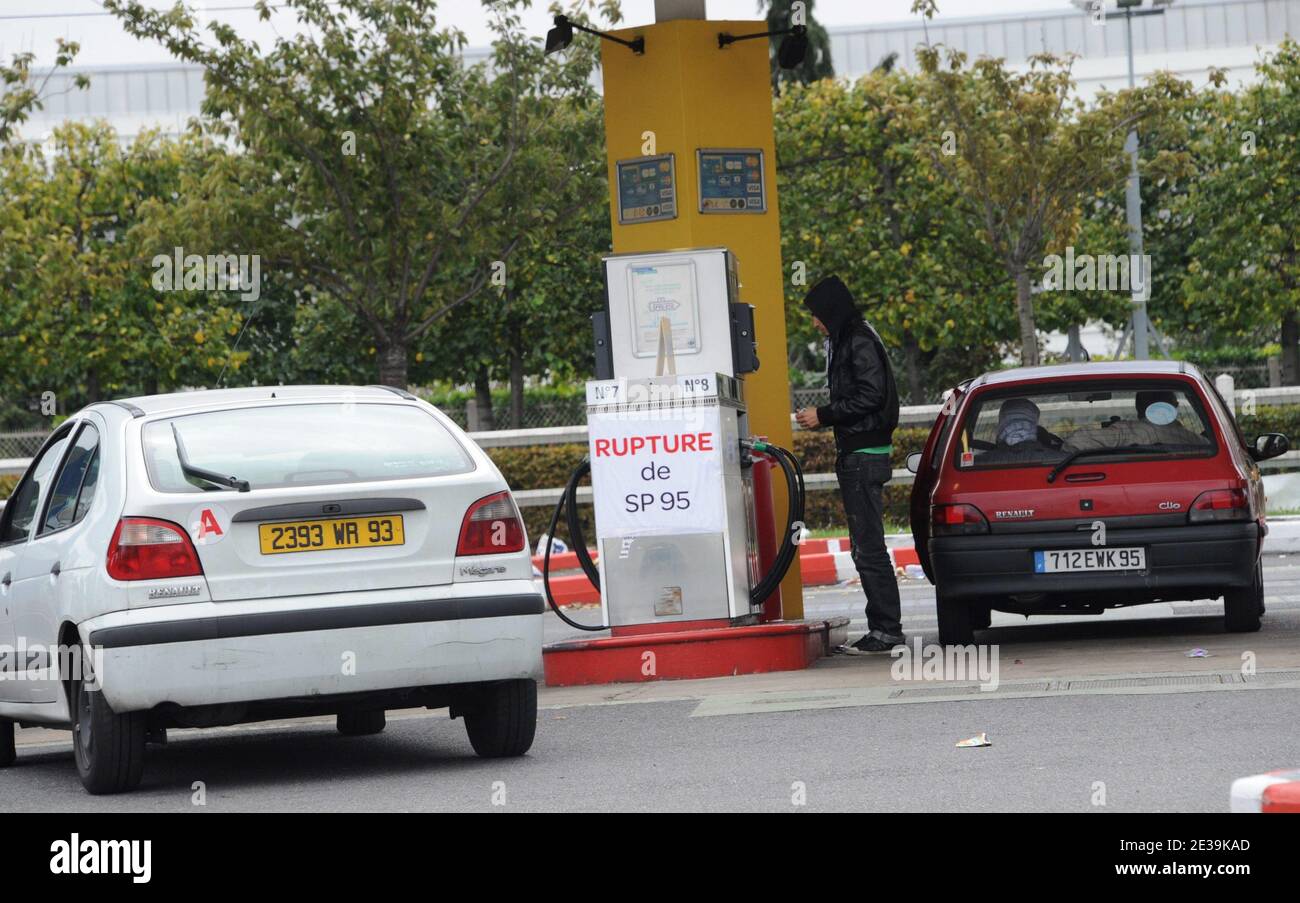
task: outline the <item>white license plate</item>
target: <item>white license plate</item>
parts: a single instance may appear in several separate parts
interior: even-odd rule
[[[1094,548],[1077,550],[1050,550],[1034,552],[1034,569],[1036,573],[1082,572],[1097,571],[1137,571],[1146,569],[1145,552],[1144,548]]]

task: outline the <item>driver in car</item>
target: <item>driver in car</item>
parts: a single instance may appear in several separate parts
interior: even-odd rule
[[[997,464],[1024,463],[1057,460],[1062,454],[1045,440],[1048,435],[1039,426],[1040,409],[1030,400],[1021,396],[1005,400],[999,410],[995,446],[978,457],[978,464]]]
[[[1136,420],[1115,420],[1102,426],[1073,433],[1066,442],[1066,450],[1071,451],[1099,448],[1112,448],[1137,445],[1191,446],[1207,444],[1208,440],[1203,436],[1193,432],[1178,422],[1178,396],[1174,391],[1158,390],[1154,391],[1138,391],[1135,395]]]

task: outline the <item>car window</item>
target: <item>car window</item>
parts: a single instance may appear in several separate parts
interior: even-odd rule
[[[98,474],[98,456],[99,434],[94,427],[87,422],[76,436],[53,485],[49,500],[46,505],[44,521],[40,533],[46,533],[68,527],[80,521],[88,508]],[[85,503],[80,502],[84,492]]]
[[[1035,466],[1057,463],[1074,453],[1083,452],[1103,462],[1128,459],[1157,454],[1176,456],[1215,454],[1215,434],[1200,398],[1182,382],[1130,381],[1035,387],[1031,386],[988,394],[976,398],[965,418],[957,444],[956,463],[959,468]]]
[[[152,485],[162,492],[193,493],[231,489],[195,475],[196,470],[248,482],[253,489],[354,483],[447,475],[474,470],[473,461],[455,437],[430,413],[412,405],[364,403],[317,403],[248,408],[188,415],[148,423],[142,433],[146,465]],[[178,453],[177,436],[190,473],[186,473]]]
[[[6,505],[3,516],[0,520],[0,543],[16,542],[26,538],[36,518],[43,488],[48,485],[52,474],[69,443],[71,432],[71,426],[61,433],[56,433],[54,438],[37,457],[22,480],[13,496]]]

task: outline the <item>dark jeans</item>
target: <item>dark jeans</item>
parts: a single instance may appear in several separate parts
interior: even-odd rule
[[[853,560],[860,577],[867,600],[866,611],[869,633],[883,639],[897,639],[902,637],[900,596],[892,562],[884,541],[883,510],[883,486],[892,476],[890,456],[881,454],[851,453],[839,455],[836,471],[849,528]]]

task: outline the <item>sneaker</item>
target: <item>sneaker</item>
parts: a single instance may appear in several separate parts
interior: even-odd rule
[[[869,652],[874,653],[887,652],[896,647],[905,645],[905,641],[901,639],[894,639],[886,640],[868,633],[852,644],[852,648],[862,652]]]

